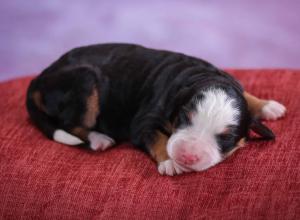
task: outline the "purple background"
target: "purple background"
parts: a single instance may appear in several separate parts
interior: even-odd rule
[[[138,0],[87,0],[83,1],[75,0],[53,0],[49,1],[33,0],[2,0],[0,6],[0,80],[4,80],[18,76],[39,72],[66,51],[74,47],[82,45],[105,42],[130,42],[142,44],[149,47],[160,48],[178,51],[203,58],[221,67],[254,68],[300,68],[300,0],[294,0],[195,0],[150,0],[146,1]]]

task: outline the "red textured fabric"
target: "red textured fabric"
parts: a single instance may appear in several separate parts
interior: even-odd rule
[[[287,105],[288,113],[284,119],[267,123],[277,135],[276,142],[252,142],[222,163],[204,172],[186,174],[174,177],[160,176],[154,163],[148,156],[126,144],[103,152],[92,153],[84,150],[59,144],[45,138],[29,121],[25,108],[25,94],[30,78],[24,78],[0,84],[0,111],[0,219],[19,219],[22,215],[23,219],[256,219],[300,219],[299,200],[300,192],[299,167],[299,126],[300,71],[288,70],[232,70],[248,91],[260,97],[275,99]]]

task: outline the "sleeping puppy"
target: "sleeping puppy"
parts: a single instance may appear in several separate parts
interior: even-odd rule
[[[129,44],[100,44],[73,49],[64,55],[46,69],[30,83],[27,95],[27,109],[32,120],[36,125],[47,137],[63,144],[84,146],[94,150],[104,150],[120,142],[129,141],[134,145],[148,153],[158,163],[158,170],[161,174],[172,175],[193,171],[201,171],[209,168],[220,162],[238,148],[243,146],[249,135],[250,129],[265,139],[274,139],[274,133],[260,122],[260,118],[274,120],[284,115],[286,110],[284,106],[275,101],[259,99],[244,91],[240,84],[230,75],[207,62],[197,58],[174,52],[150,49],[141,46]]]

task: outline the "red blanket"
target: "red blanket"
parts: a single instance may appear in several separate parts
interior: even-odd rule
[[[300,219],[300,178],[299,150],[300,144],[300,100],[300,71],[288,70],[232,70],[231,72],[239,79],[248,91],[260,97],[276,99],[286,105],[288,110],[287,116],[281,120],[267,123],[277,135],[276,141],[266,142],[249,142],[246,148],[240,150],[224,162],[204,172],[186,174],[174,177],[160,176],[154,163],[148,156],[127,144],[102,152],[93,153],[80,149],[59,144],[47,139],[30,123],[25,108],[25,97],[26,89],[31,78],[18,79],[0,84],[1,103],[0,108],[0,219],[17,219],[22,216],[27,219],[31,218],[46,219],[186,219]]]

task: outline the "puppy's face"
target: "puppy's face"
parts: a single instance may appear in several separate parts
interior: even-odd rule
[[[240,144],[247,135],[250,124],[250,117],[245,99],[239,95],[232,89],[210,88],[195,95],[188,104],[183,107],[178,116],[176,124],[177,129],[170,138],[167,145],[167,151],[169,156],[180,166],[190,170],[199,171],[204,170],[218,163],[231,152],[240,145]]]

